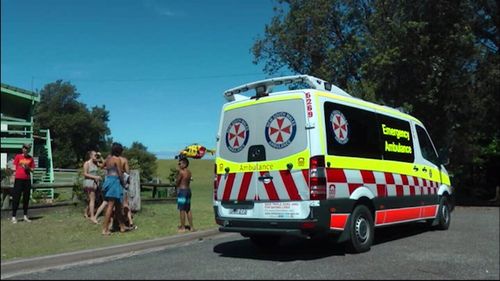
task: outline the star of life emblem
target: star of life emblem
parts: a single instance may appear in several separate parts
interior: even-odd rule
[[[297,130],[296,126],[296,122],[292,115],[286,112],[278,112],[271,116],[266,125],[265,130],[265,134],[266,140],[270,146],[276,149],[282,149],[286,147],[292,143],[294,139]]]
[[[241,118],[237,118],[232,121],[229,125],[226,131],[226,146],[228,150],[234,153],[237,153],[244,149],[248,141],[249,137],[249,127],[246,121]]]
[[[336,141],[340,144],[346,144],[349,140],[349,127],[348,122],[346,118],[343,114],[343,113],[337,110],[335,110],[331,113],[330,118],[330,120],[334,134],[334,137]]]

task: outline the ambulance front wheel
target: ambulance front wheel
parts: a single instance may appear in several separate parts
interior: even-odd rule
[[[350,252],[357,253],[365,252],[370,250],[374,237],[374,224],[372,215],[369,209],[364,205],[359,205],[355,207],[353,212],[349,223],[350,239],[347,243],[347,247]]]
[[[447,230],[449,227],[451,219],[451,212],[447,196],[442,196],[440,200],[440,202],[438,214],[438,223],[436,227],[439,230]]]

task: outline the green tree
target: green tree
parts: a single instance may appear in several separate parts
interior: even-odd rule
[[[474,65],[476,66],[471,85],[470,97],[471,101],[469,105],[472,117],[468,125],[471,133],[472,153],[473,160],[470,168],[467,163],[463,163],[463,169],[473,171],[466,183],[472,186],[486,186],[490,197],[494,194],[496,185],[500,185],[500,176],[498,172],[500,168],[500,129],[498,125],[500,121],[500,57],[499,53],[500,43],[500,36],[498,32],[500,27],[499,1],[486,0],[472,1],[474,12],[472,18],[476,47],[478,51]]]
[[[347,1],[319,0],[315,1],[299,0],[281,0],[279,4],[287,4],[287,7],[279,6],[275,8],[276,16],[272,19],[270,24],[265,26],[265,36],[256,40],[252,48],[254,56],[254,63],[265,62],[264,71],[270,74],[278,73],[280,69],[286,68],[296,73],[301,73],[316,76],[335,83],[345,89],[350,81],[360,81],[358,70],[365,56],[363,32],[364,25],[361,20],[370,12],[363,4],[355,5]]]
[[[87,151],[91,149],[96,149],[106,144],[106,138],[110,133],[107,123],[109,120],[109,113],[104,106],[100,107],[94,107],[90,111],[85,104],[78,101],[80,95],[77,91],[76,87],[69,82],[65,82],[60,80],[46,85],[40,92],[41,102],[35,107],[35,125],[36,129],[44,128],[51,130],[53,156],[54,166],[62,168],[77,168],[84,159]]]
[[[425,123],[438,147],[449,148],[451,160],[450,168],[460,186],[466,188],[479,183],[473,179],[481,178],[498,164],[499,122],[499,83],[498,34],[499,24],[498,1],[487,0],[473,1],[429,0],[416,2],[391,0],[381,1],[320,0],[316,1],[296,0],[279,0],[275,9],[276,15],[265,28],[265,36],[256,40],[252,48],[255,63],[264,62],[264,71],[273,75],[284,67],[296,73],[310,74],[333,82],[358,97],[395,107],[402,107]],[[498,183],[498,176],[490,181]]]
[[[374,12],[367,22],[368,29],[367,40],[370,50],[370,55],[362,65],[363,76],[372,87],[378,100],[392,107],[403,106],[413,115],[426,124],[437,148],[448,148],[452,149],[450,170],[455,174],[463,175],[463,160],[470,162],[473,143],[468,124],[471,117],[470,98],[470,83],[473,73],[472,62],[477,51],[474,44],[474,36],[470,19],[473,12],[471,5],[465,1],[422,1],[416,2],[392,1],[374,2]]]
[[[152,179],[156,175],[157,165],[156,161],[157,159],[155,155],[147,151],[147,147],[139,142],[133,142],[131,148],[125,148],[123,154],[129,161],[130,169],[136,168],[140,170],[141,181],[148,181]]]

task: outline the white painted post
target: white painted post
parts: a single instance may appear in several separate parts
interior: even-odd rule
[[[128,195],[129,197],[129,207],[130,207],[132,211],[140,211],[141,207],[140,188],[140,171],[138,170],[131,170],[130,173],[130,182]]]

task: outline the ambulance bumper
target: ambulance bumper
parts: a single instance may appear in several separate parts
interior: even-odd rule
[[[235,232],[240,233],[245,236],[248,235],[270,235],[289,236],[305,237],[309,236],[301,231],[302,230],[296,229],[280,229],[258,228],[236,227],[227,227],[221,226],[220,228],[219,226],[219,231],[224,232]]]
[[[226,218],[217,216],[216,221],[219,226],[219,231],[224,232],[235,232],[240,233],[244,236],[251,235],[272,235],[287,236],[308,237],[315,233],[328,231],[317,219],[283,220],[242,219]]]

